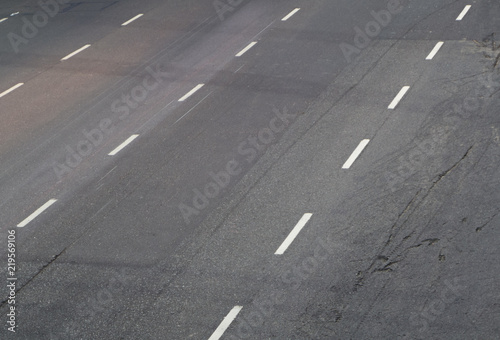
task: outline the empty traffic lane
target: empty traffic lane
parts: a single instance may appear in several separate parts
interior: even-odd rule
[[[65,99],[47,97],[54,111],[41,107],[40,128],[22,138],[14,132],[2,157],[9,161],[2,196],[8,198],[1,211],[12,221],[4,234],[15,234],[17,267],[3,272],[16,282],[7,294],[17,302],[13,317],[17,334],[31,338],[164,338],[173,339],[298,338],[407,338],[495,336],[495,263],[498,216],[498,124],[493,107],[498,106],[497,52],[493,40],[495,3],[470,4],[447,1],[415,4],[395,1],[357,3],[248,1],[234,3],[192,4],[148,2],[146,9],[130,11],[130,2],[119,2],[113,13],[113,28],[103,25],[96,40],[91,35],[65,40],[69,45],[48,70],[29,81],[12,79],[4,89],[10,115],[24,92],[30,97],[45,95],[33,83],[75,82]],[[32,155],[18,151],[31,146],[40,145]],[[123,67],[129,50],[133,66]],[[6,298],[1,309],[7,314],[10,300]],[[478,17],[488,24],[477,25]]]

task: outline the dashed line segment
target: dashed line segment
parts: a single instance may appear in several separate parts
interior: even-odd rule
[[[347,160],[342,167],[342,169],[349,169],[351,166],[359,156],[370,141],[369,139],[363,139],[359,144]]]
[[[232,309],[223,320],[221,323],[210,337],[208,340],[217,340],[221,338],[224,333],[237,316],[243,307],[241,306],[234,306]]]
[[[27,225],[51,206],[53,204],[58,201],[56,200],[58,199],[51,199],[48,201],[34,212],[28,217],[16,226],[20,228],[27,226],[25,225]]]
[[[287,15],[280,20],[282,21],[286,21],[291,17],[297,12],[301,9],[300,8],[296,8],[293,10]]]
[[[91,46],[90,44],[87,44],[73,52],[62,58],[61,61],[64,61],[69,59],[75,55],[81,52]]]
[[[461,21],[470,9],[471,7],[471,5],[466,5],[465,7],[456,19],[456,21]]]
[[[282,255],[300,232],[312,216],[312,213],[305,213],[287,237],[276,251],[274,254],[277,255]]]
[[[196,92],[205,85],[203,84],[199,84],[196,86],[190,91],[178,100],[179,102],[183,102],[184,101]]]
[[[1,93],[0,94],[0,98],[8,94],[18,88],[24,85],[24,83],[18,83],[7,90]]]
[[[132,22],[143,16],[142,12],[141,14],[139,14],[135,16],[127,21],[121,24],[121,26],[126,26]]]
[[[388,107],[388,109],[395,109],[395,108],[401,100],[408,90],[409,90],[410,86],[403,86],[403,88],[401,89],[397,95],[393,100]]]
[[[432,60],[433,58],[437,53],[444,43],[445,42],[438,42],[426,58],[426,60]]]
[[[257,43],[258,42],[254,41],[252,42],[239,52],[234,56],[239,57],[240,57],[245,53]]]
[[[134,134],[131,136],[116,148],[111,152],[107,155],[111,156],[114,156],[129,144],[140,135],[136,134]]]

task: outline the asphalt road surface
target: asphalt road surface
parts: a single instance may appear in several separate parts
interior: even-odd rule
[[[213,0],[4,1],[0,5],[0,292],[0,339],[500,339],[500,41],[500,3],[495,0],[313,0]]]

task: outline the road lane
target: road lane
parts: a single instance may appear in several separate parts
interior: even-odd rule
[[[90,158],[72,174],[84,176],[74,190],[60,190],[60,203],[38,221],[36,231],[21,236],[23,261],[22,284],[29,282],[18,297],[31,318],[22,330],[33,338],[63,338],[97,334],[101,337],[208,338],[233,306],[244,306],[226,331],[228,336],[265,338],[269,336],[311,338],[320,334],[326,337],[406,336],[420,331],[410,320],[412,309],[435,286],[440,266],[412,284],[424,288],[423,294],[400,292],[393,298],[388,292],[397,292],[398,284],[426,270],[408,250],[434,244],[447,235],[446,229],[425,227],[438,223],[441,210],[458,220],[462,210],[454,208],[454,201],[465,205],[477,182],[484,186],[480,176],[469,171],[480,160],[485,178],[495,176],[496,125],[491,126],[496,99],[487,99],[478,110],[484,121],[476,122],[463,114],[453,134],[436,134],[440,157],[411,156],[412,166],[429,171],[427,175],[403,177],[393,191],[385,173],[399,169],[401,157],[410,151],[414,140],[425,146],[435,127],[446,129],[455,115],[438,115],[475,91],[473,84],[492,64],[472,42],[450,41],[441,53],[457,51],[453,65],[445,56],[430,63],[423,60],[434,42],[381,40],[362,51],[360,60],[347,64],[339,48],[340,38],[325,44],[327,35],[313,30],[330,17],[331,2],[317,2],[311,12],[304,3],[294,17],[294,29],[269,26],[243,62],[235,59],[229,43],[211,59],[223,58],[214,77],[209,71],[212,63],[196,63],[198,52],[206,47],[186,46],[185,64],[176,64],[175,72],[182,75],[194,64],[198,72],[179,79],[179,86],[163,87],[128,124],[128,130],[107,140],[114,147],[140,126],[148,126],[146,135],[123,150],[114,162],[100,162],[99,157]],[[285,262],[277,263],[272,254],[299,210],[315,210],[314,222]],[[279,19],[291,10],[281,8],[285,1],[271,5],[255,0],[220,26],[226,28],[241,22],[240,17],[261,18],[248,30],[265,28],[271,13]],[[343,171],[339,168],[361,136],[368,136],[372,143],[363,155],[364,167]],[[468,218],[479,222],[479,231],[494,223],[498,191],[493,190],[482,202],[488,209],[482,221],[481,214],[470,212]],[[475,261],[497,249],[489,242],[481,253],[473,255],[463,271],[467,278],[485,277],[488,271],[472,270]],[[183,104],[171,106],[201,74],[209,98],[198,92]],[[395,110],[387,110],[387,104],[402,81],[413,86]],[[434,326],[444,325],[448,331],[463,331],[461,317],[450,326],[437,317]],[[143,84],[145,72],[122,93],[139,96],[138,84]],[[484,334],[494,334],[492,317],[481,324]],[[103,129],[86,134],[95,142],[103,136]],[[452,266],[444,270],[452,282],[455,275],[459,272]],[[391,307],[398,306],[383,319],[384,328],[374,327]],[[92,127],[102,126],[97,106]],[[338,32],[343,23],[339,27],[323,26],[321,32]],[[388,275],[400,265],[402,269],[389,279],[376,275]],[[307,37],[314,37],[305,50],[299,46]],[[456,256],[455,251],[440,253],[438,258]],[[193,210],[180,210],[179,203],[191,204]],[[470,237],[465,232],[457,236],[466,244]],[[427,11],[425,3],[411,13]],[[487,296],[493,296],[485,284],[481,288]],[[415,23],[410,21],[397,28],[402,30]],[[143,315],[139,320],[129,321],[131,315]],[[488,258],[486,268],[495,268]],[[485,306],[490,316],[495,308]],[[456,189],[457,179],[465,188]],[[65,315],[65,323],[54,324]],[[454,310],[462,310],[450,300]],[[474,335],[473,327],[464,330]]]

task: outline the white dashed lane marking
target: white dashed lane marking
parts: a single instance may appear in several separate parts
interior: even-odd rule
[[[75,51],[62,58],[61,61],[64,61],[69,59],[75,55],[81,52],[91,46],[92,45],[88,44]]]
[[[395,109],[395,108],[406,93],[409,90],[410,86],[403,86],[403,87],[397,95],[393,100],[388,107],[388,109]]]
[[[252,42],[248,45],[245,48],[235,55],[236,57],[240,57],[251,48],[258,42],[254,41]]]
[[[179,102],[183,102],[184,101],[196,92],[205,85],[203,84],[199,84],[196,86],[190,91],[178,100]]]
[[[177,123],[193,110],[211,94],[213,92],[211,92],[208,94],[195,105],[174,122],[174,126]]]
[[[308,222],[312,215],[311,213],[305,213],[290,233],[277,250],[276,249],[275,255],[282,255],[300,232],[302,229],[306,224]]]
[[[136,15],[136,16],[121,24],[121,26],[125,26],[129,24],[134,21],[143,16],[143,14],[140,14]]]
[[[217,340],[221,338],[224,333],[234,320],[237,316],[243,307],[241,306],[234,306],[232,309],[223,320],[221,323],[210,337],[208,340]]]
[[[27,225],[37,217],[41,214],[53,204],[58,201],[56,200],[58,199],[51,199],[47,202],[28,217],[16,226],[21,228],[26,226]]]
[[[293,10],[287,15],[280,20],[282,21],[286,21],[291,17],[297,12],[301,9],[300,8],[296,8]]]
[[[18,88],[24,85],[24,83],[18,83],[7,90],[1,93],[0,94],[0,98],[4,96]]]
[[[369,139],[365,139],[363,140],[362,140],[342,167],[342,169],[349,169],[351,166],[359,156],[364,149],[368,144],[370,141]]]
[[[437,53],[444,43],[445,42],[438,42],[426,58],[426,60],[432,60],[433,58]]]
[[[456,21],[461,21],[467,13],[471,7],[471,5],[466,5],[462,12],[459,15],[456,19]]]
[[[136,134],[134,134],[131,136],[116,148],[111,152],[107,155],[111,156],[114,156],[129,144],[140,135]]]

